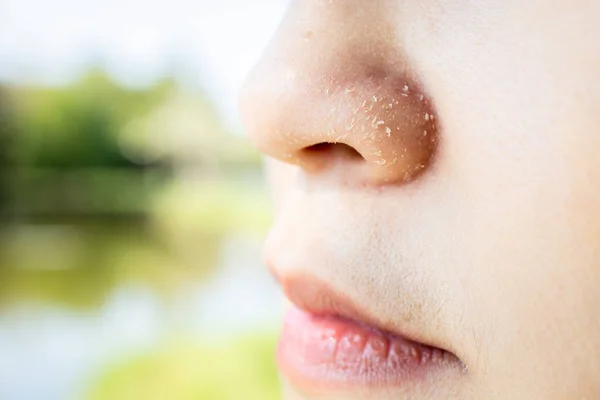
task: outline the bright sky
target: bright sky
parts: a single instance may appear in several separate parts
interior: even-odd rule
[[[0,81],[59,83],[75,79],[90,62],[101,63],[119,81],[132,85],[142,85],[152,81],[177,64],[178,76],[190,84],[200,84],[208,90],[230,122],[236,119],[236,94],[245,76],[264,48],[284,13],[289,0],[40,0],[0,0]]]

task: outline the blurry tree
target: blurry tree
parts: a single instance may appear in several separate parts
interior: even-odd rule
[[[183,179],[217,171],[256,172],[259,168],[259,157],[246,140],[231,134],[224,128],[212,104],[201,91],[182,91],[173,80],[167,79],[150,88],[138,90],[123,87],[115,83],[101,70],[92,70],[77,83],[64,87],[20,87],[13,90],[15,128],[18,132],[13,147],[13,160],[17,168],[11,178],[15,192],[14,207],[17,215],[73,216],[122,217],[146,214],[150,197],[165,178]]]
[[[15,136],[12,154],[15,168],[11,178],[14,191],[13,212],[22,216],[46,216],[62,218],[89,216],[100,218],[115,215],[120,218],[128,216],[143,215],[152,187],[149,183],[147,170],[158,172],[154,176],[168,175],[168,166],[159,164],[141,164],[130,159],[124,155],[120,146],[119,135],[124,126],[131,120],[153,108],[174,88],[174,82],[166,80],[149,89],[135,90],[124,88],[116,84],[101,70],[92,70],[80,81],[67,87],[18,87],[13,90],[15,129],[20,133]]]
[[[0,86],[0,223],[6,223],[6,211],[10,198],[10,183],[11,161],[11,151],[14,134],[13,111],[10,102],[9,92],[7,88]]]
[[[121,87],[113,82],[102,70],[92,70],[77,84],[62,88],[20,88],[17,97],[17,114],[20,131],[23,132],[16,144],[18,150],[17,161],[20,165],[31,167],[62,168],[91,167],[138,167],[125,157],[119,148],[118,137],[121,127],[131,119],[146,112],[159,102],[172,88],[172,83],[164,82],[149,90],[133,90]]]

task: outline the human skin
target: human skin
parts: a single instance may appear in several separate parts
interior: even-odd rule
[[[312,389],[283,372],[285,399],[587,399],[600,399],[600,89],[600,2],[580,0],[420,0],[294,0],[276,35],[248,79],[241,96],[241,110],[247,133],[266,157],[275,205],[275,220],[264,250],[268,265],[285,288],[304,278],[325,283],[356,305],[376,324],[453,353],[465,368],[448,368],[434,378],[409,385],[352,385]]]

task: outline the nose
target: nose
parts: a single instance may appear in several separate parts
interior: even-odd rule
[[[392,16],[386,15],[378,0],[359,0],[337,1],[306,0],[293,2],[276,35],[258,63],[248,77],[240,97],[242,118],[247,132],[258,148],[267,155],[298,166],[310,174],[330,174],[346,182],[373,185],[393,184],[409,182],[425,172],[434,159],[438,140],[435,110],[403,50]]]

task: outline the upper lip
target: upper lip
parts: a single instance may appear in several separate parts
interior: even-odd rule
[[[272,273],[281,286],[286,297],[297,307],[314,315],[329,316],[338,316],[376,329],[418,343],[447,350],[429,341],[398,329],[396,325],[379,319],[358,306],[356,302],[336,290],[329,284],[315,277],[307,275],[280,276],[271,269]]]

